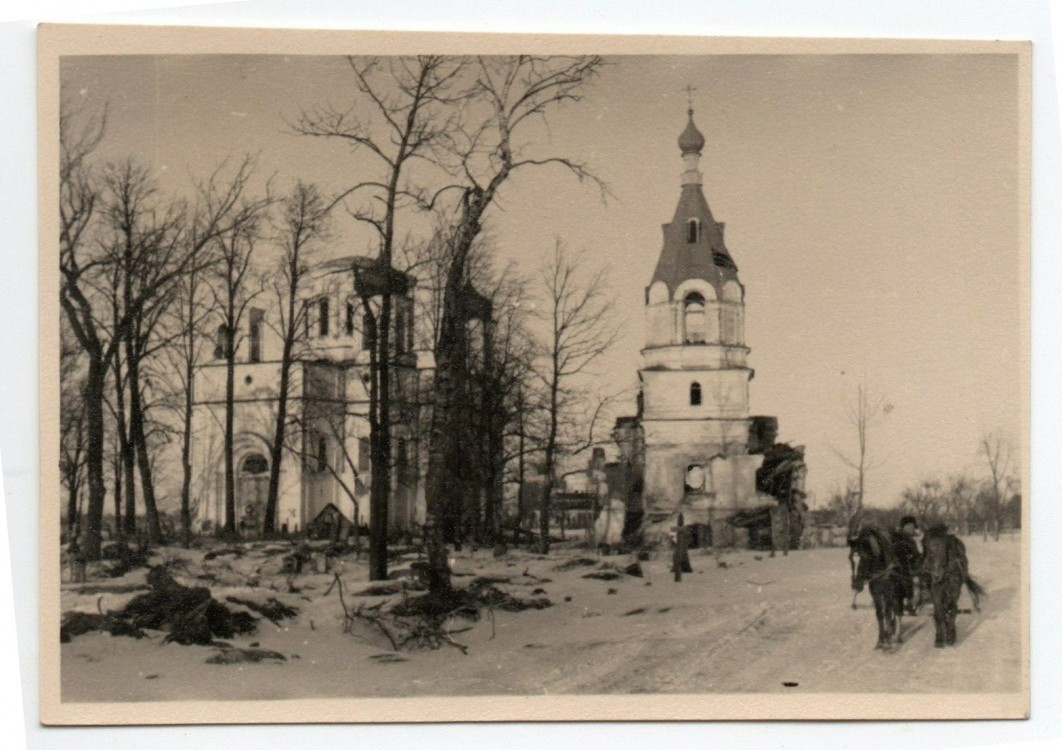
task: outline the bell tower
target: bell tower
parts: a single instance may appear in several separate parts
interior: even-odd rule
[[[680,195],[672,220],[663,226],[663,247],[645,295],[647,340],[642,351],[643,365],[639,372],[643,397],[641,418],[645,443],[645,473],[643,498],[649,518],[667,516],[682,506],[689,522],[708,523],[716,510],[738,509],[755,503],[755,472],[763,457],[749,455],[749,383],[754,373],[747,365],[748,348],[744,340],[744,288],[738,277],[738,268],[726,246],[723,223],[715,221],[703,192],[700,159],[706,140],[694,123],[691,105],[686,126],[678,140],[683,166]]]

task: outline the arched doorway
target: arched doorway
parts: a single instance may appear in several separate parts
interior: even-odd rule
[[[265,457],[257,453],[249,453],[240,462],[237,475],[236,502],[237,524],[244,535],[260,531],[268,492],[269,464]]]

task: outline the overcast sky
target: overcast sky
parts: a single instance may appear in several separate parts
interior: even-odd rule
[[[903,487],[922,478],[960,472],[985,473],[975,451],[982,431],[995,429],[1017,443],[1021,427],[1021,336],[1017,59],[1002,55],[794,56],[614,57],[581,102],[565,107],[534,133],[533,150],[585,160],[609,186],[613,196],[604,204],[595,190],[552,168],[515,176],[488,217],[500,253],[533,272],[558,235],[592,266],[607,265],[626,335],[599,370],[602,382],[614,389],[635,385],[644,333],[643,295],[662,245],[661,225],[674,213],[682,167],[676,141],[686,121],[686,85],[692,86],[696,122],[707,141],[701,165],[707,199],[717,220],[725,222],[727,243],[746,289],[746,340],[756,377],[750,384],[752,413],[778,416],[781,440],[808,447],[809,488],[823,497],[849,473],[833,449],[853,455],[856,435],[844,419],[842,403],[864,381],[892,407],[871,437],[871,455],[883,464],[868,479],[868,503],[891,504]],[[185,184],[226,156],[255,151],[282,187],[297,176],[334,190],[368,176],[371,165],[339,145],[293,135],[284,122],[315,103],[349,102],[350,76],[344,60],[332,57],[77,57],[63,65],[64,84],[94,101],[109,102],[108,159],[132,154],[166,174],[167,185]],[[347,225],[335,253],[367,252],[372,239]]]

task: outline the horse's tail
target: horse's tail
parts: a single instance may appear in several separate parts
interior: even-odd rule
[[[987,593],[983,587],[970,576],[968,574],[964,580],[967,587],[973,600],[974,609],[979,612],[980,610],[980,598],[987,596]]]

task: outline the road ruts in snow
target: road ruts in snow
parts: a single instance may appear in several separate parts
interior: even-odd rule
[[[655,635],[595,644],[593,659],[579,659],[579,644],[565,646],[563,658],[581,662],[576,672],[559,673],[549,692],[665,693],[670,692],[1014,692],[1021,689],[1021,649],[1019,604],[1020,544],[1016,538],[983,543],[976,537],[968,540],[972,571],[989,591],[980,613],[959,614],[957,647],[945,649],[933,648],[932,604],[925,605],[918,616],[903,618],[904,643],[887,654],[875,649],[877,627],[869,594],[860,594],[858,609],[852,611],[845,549],[797,551],[787,558],[764,559],[738,569],[744,573],[755,572],[742,588],[740,581],[714,580],[734,593],[732,603],[710,606],[698,618],[684,608],[680,622],[668,625]],[[708,582],[691,575],[692,589]],[[966,592],[959,607],[972,608]]]
[[[917,617],[903,619],[905,643],[890,654],[874,650],[877,628],[869,594],[862,592],[853,611],[846,548],[801,550],[774,557],[750,551],[692,555],[693,572],[674,583],[666,558],[643,562],[644,576],[604,581],[583,576],[605,563],[622,566],[628,561],[620,556],[557,571],[562,562],[587,555],[585,550],[560,548],[547,558],[518,551],[496,561],[488,551],[454,556],[458,583],[480,574],[510,581],[497,585],[523,598],[541,587],[554,606],[516,613],[496,611],[475,623],[454,620],[455,639],[468,647],[468,655],[450,647],[394,653],[373,632],[342,633],[342,610],[327,575],[300,576],[301,593],[290,598],[301,614],[276,626],[262,623],[258,633],[233,642],[243,647],[253,644],[288,655],[287,662],[224,666],[206,663],[216,649],[161,643],[161,633],[143,641],[88,633],[61,647],[63,701],[228,700],[457,695],[810,692],[814,693],[909,693],[1016,692],[1021,690],[1021,543],[1018,537],[985,542],[978,535],[966,539],[971,572],[989,591],[980,613],[959,614],[957,647],[935,650],[931,604]],[[63,610],[97,611],[100,595],[63,589]],[[366,587],[367,572],[360,563],[350,563],[343,573],[348,593]],[[211,587],[215,596],[255,596],[257,591],[231,584]],[[103,609],[119,607],[132,593],[106,594]],[[142,570],[107,586],[141,584]],[[960,607],[971,606],[965,592]]]

